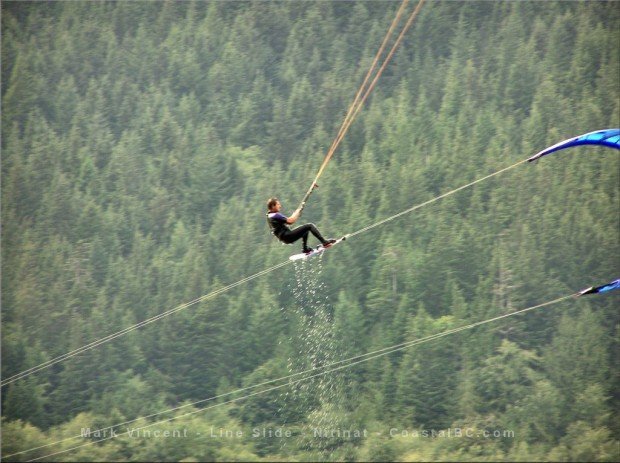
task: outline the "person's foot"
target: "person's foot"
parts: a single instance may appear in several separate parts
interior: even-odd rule
[[[309,247],[305,246],[302,250],[302,251],[304,254],[308,254],[313,252],[313,249]]]
[[[337,240],[333,239],[327,239],[326,241],[322,243],[323,247],[325,248],[329,247],[334,244]]]

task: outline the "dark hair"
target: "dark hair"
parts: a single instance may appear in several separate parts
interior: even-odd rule
[[[279,200],[275,197],[273,197],[268,200],[267,205],[268,209],[271,210]]]

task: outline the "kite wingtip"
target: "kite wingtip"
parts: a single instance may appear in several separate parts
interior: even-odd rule
[[[577,298],[590,293],[594,290],[594,287],[591,287],[584,289],[575,294],[576,299]]]
[[[580,291],[576,295],[577,297],[582,296],[588,294],[603,293],[611,291],[616,289],[620,289],[620,279],[616,279],[609,283],[608,284],[596,287],[590,287]]]
[[[531,163],[537,160],[545,154],[544,151],[542,151],[527,159],[527,162]]]

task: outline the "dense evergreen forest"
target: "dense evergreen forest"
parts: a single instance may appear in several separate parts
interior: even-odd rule
[[[312,181],[400,4],[372,1],[140,1],[2,2],[2,378],[7,378],[284,261],[301,246],[282,246],[268,233],[265,201],[276,194],[291,214]],[[620,158],[614,150],[581,146],[518,167],[360,235],[303,264],[292,264],[2,387],[2,454],[13,462],[41,457],[98,439],[96,435],[62,441],[83,432],[146,417],[116,430],[120,432],[213,405],[193,402],[550,301],[618,277],[620,249]],[[122,436],[43,459],[47,461],[343,461],[459,460],[464,461],[619,461],[619,293],[574,299],[448,336],[340,370],[148,428],[161,434]],[[328,166],[301,219],[316,223],[327,236],[339,237],[515,163],[564,138],[620,125],[620,10],[615,2],[428,1]],[[147,416],[187,404],[166,415]],[[53,443],[26,454],[12,454]]]

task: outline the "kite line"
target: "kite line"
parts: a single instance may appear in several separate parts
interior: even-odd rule
[[[183,304],[112,334],[106,336],[69,352],[30,368],[3,380],[0,385],[5,386],[63,361],[113,340],[123,335],[199,303],[213,298],[238,286],[290,264],[293,261],[287,260],[264,270],[256,273]],[[435,197],[361,229],[346,235],[347,238],[361,234],[404,215],[412,212],[462,190],[514,168],[528,160],[522,160],[512,165]]]
[[[367,98],[374,88],[378,80],[397,49],[400,45],[407,31],[410,27],[418,14],[425,0],[420,0],[410,15],[404,26],[374,77],[370,84],[368,81],[375,69],[380,56],[383,52],[385,47],[409,0],[404,0],[401,5],[374,59],[368,72],[355,97],[353,102],[349,108],[337,135],[326,155],[312,183],[301,202],[300,209],[303,210],[308,199],[317,186],[318,181],[353,121],[361,109]]]
[[[213,291],[207,294],[190,301],[119,331],[106,336],[69,352],[30,368],[3,380],[0,385],[4,386],[70,358],[106,343],[123,335],[180,311],[193,305],[213,298],[236,287],[287,265],[291,261],[286,261],[242,279],[238,281]]]
[[[106,437],[53,453],[38,457],[27,461],[35,461],[64,453],[118,437],[135,433],[141,430],[199,413],[214,408],[239,401],[284,387],[291,386],[316,377],[339,371],[352,366],[443,337],[490,323],[545,307],[557,304],[571,298],[576,298],[590,293],[584,292],[594,288],[589,288],[578,292],[567,295],[539,304],[484,320],[464,325],[431,335],[394,345],[318,367],[249,386],[149,415],[140,417],[93,431],[90,434],[105,433],[110,435]],[[289,381],[239,397],[200,408],[190,412],[157,421],[141,427],[130,429],[123,433],[111,432],[104,432],[138,421],[178,410],[267,385],[290,379],[302,375],[308,375],[293,381]],[[5,458],[30,452],[62,443],[71,440],[85,437],[81,434],[47,444],[8,455]],[[620,279],[609,284],[619,288]],[[597,288],[609,287],[608,284]],[[326,370],[320,372],[316,370]]]

